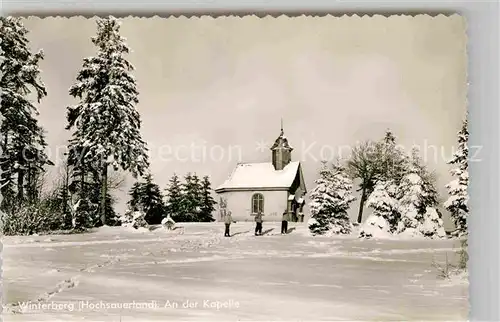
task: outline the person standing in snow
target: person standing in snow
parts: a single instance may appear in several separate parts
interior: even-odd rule
[[[263,216],[261,212],[259,211],[255,216],[256,227],[255,228],[255,236],[260,235],[262,235],[262,223],[263,221],[262,216]]]
[[[286,234],[288,230],[288,227],[289,215],[288,211],[284,211],[282,217],[281,234]]]
[[[235,223],[235,221],[233,221],[232,216],[230,211],[227,211],[224,217],[225,228],[225,232],[224,237],[231,237],[230,234],[230,227],[231,223]]]

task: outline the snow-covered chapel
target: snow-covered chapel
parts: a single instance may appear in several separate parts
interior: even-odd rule
[[[238,163],[228,179],[221,185],[215,189],[216,193],[227,202],[226,209],[231,211],[233,219],[237,221],[253,221],[257,212],[262,212],[264,221],[281,221],[283,212],[288,211],[291,221],[303,221],[303,209],[305,202],[304,197],[307,192],[300,162],[291,160],[291,153],[293,149],[290,145],[282,127],[279,136],[271,147],[272,161],[259,163]]]

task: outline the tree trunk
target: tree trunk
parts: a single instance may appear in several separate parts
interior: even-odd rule
[[[88,197],[86,194],[86,185],[85,178],[86,174],[84,161],[83,158],[80,162],[80,167],[81,171],[80,174],[81,178],[80,183],[80,199],[82,200]]]
[[[69,198],[69,165],[66,161],[65,170],[65,174],[63,188],[63,207],[62,211],[63,215],[66,219],[65,220],[65,224],[68,229],[72,226],[72,217],[71,212],[68,208]]]
[[[26,195],[27,199],[31,202],[33,202],[35,198],[34,197],[33,188],[32,183],[33,185],[33,176],[31,166],[28,162],[26,174],[26,187],[27,185],[26,191]]]
[[[359,211],[358,215],[357,222],[360,223],[362,222],[362,218],[364,206],[364,204],[366,200],[366,188],[367,187],[363,186],[362,191],[362,195],[361,197]]]
[[[24,199],[24,171],[20,169],[19,168],[17,177],[18,199],[18,203],[22,203]]]
[[[37,180],[39,179],[38,174],[36,168],[35,168],[30,165],[28,165],[27,176],[27,197],[30,202],[34,202],[39,200],[39,193],[38,189]]]
[[[106,205],[107,185],[107,167],[108,167],[107,163],[104,163],[102,170],[101,192],[100,208],[101,220],[102,225],[106,225]]]

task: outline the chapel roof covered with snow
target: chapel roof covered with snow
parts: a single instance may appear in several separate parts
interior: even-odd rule
[[[271,162],[255,163],[239,163],[226,181],[214,190],[217,192],[221,192],[225,190],[238,190],[266,188],[269,189],[287,189],[291,187],[300,170],[300,162],[298,161],[288,163],[282,170],[276,170]]]

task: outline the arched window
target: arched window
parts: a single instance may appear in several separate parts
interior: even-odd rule
[[[260,193],[254,193],[252,197],[252,213],[255,214],[259,212],[264,213],[264,196]]]

